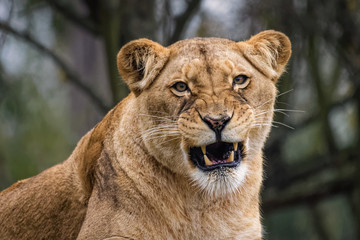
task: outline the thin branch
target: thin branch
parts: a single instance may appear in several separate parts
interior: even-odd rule
[[[315,204],[309,203],[308,206],[310,211],[309,211],[312,218],[312,223],[314,226],[314,228],[320,240],[325,240],[332,239],[328,236],[329,234],[326,228],[324,220],[324,216],[321,214],[321,210],[319,208],[319,204]]]
[[[196,11],[199,7],[201,2],[203,2],[200,0],[190,0],[185,11],[179,16],[175,18],[175,29],[171,37],[169,38],[168,43],[173,43],[179,39],[186,25],[191,17]]]
[[[78,77],[75,72],[70,69],[63,60],[48,48],[29,35],[28,33],[18,31],[13,28],[6,22],[0,20],[0,29],[1,29],[25,41],[36,49],[43,54],[51,58],[54,62],[56,64],[64,71],[66,75],[68,80],[76,86],[92,100],[102,113],[106,113],[109,108],[98,95]]]
[[[263,199],[262,208],[265,214],[266,214],[277,209],[308,203],[315,203],[323,199],[337,194],[344,193],[348,192],[354,189],[356,182],[354,178],[350,177],[343,179],[337,179],[319,184],[314,187],[306,186],[301,187],[297,185],[296,189],[293,188],[286,191],[279,192],[275,192],[270,195],[265,195]]]
[[[68,7],[60,1],[49,0],[45,0],[53,9],[61,14],[67,19],[71,21],[75,24],[93,34],[93,35],[97,35],[100,33],[99,32],[95,26],[95,24],[88,19],[87,19],[83,17],[79,16],[79,14],[75,12],[72,8]]]
[[[294,129],[290,132],[293,133],[294,135],[294,133],[302,130],[306,127],[307,127],[311,124],[319,120],[320,116],[320,112],[314,112],[314,113],[306,118],[301,122],[293,126]],[[354,90],[354,93],[351,95],[339,101],[333,103],[329,105],[329,111],[333,111],[333,110],[343,106],[354,101],[355,101],[355,97],[356,95]],[[284,140],[284,136],[280,134],[274,138],[273,143],[268,144],[265,148],[270,149],[274,147],[273,144],[278,144],[278,140]]]
[[[8,12],[7,20],[5,21],[9,22],[13,15],[14,9],[14,1],[11,1],[9,11],[8,10],[9,14]],[[2,48],[5,43],[6,39],[6,34],[1,34],[0,37],[0,51],[2,51]]]
[[[307,61],[311,78],[312,78],[317,95],[317,104],[319,108],[318,110],[320,114],[320,119],[324,133],[330,153],[336,152],[337,148],[334,138],[334,135],[330,125],[329,118],[330,109],[329,108],[329,96],[326,95],[325,88],[323,85],[323,79],[320,68],[320,56],[319,47],[315,44],[317,44],[317,39],[312,36],[308,38],[308,48]]]
[[[264,184],[265,185],[265,189],[269,188],[273,188],[282,189],[291,187],[292,185],[300,183],[306,179],[309,179],[325,173],[323,172],[331,171],[338,172],[340,168],[345,168],[345,166],[351,166],[356,163],[356,161],[359,157],[358,150],[356,147],[345,149],[340,151],[335,155],[317,155],[310,158],[305,162],[294,164],[287,166],[281,165],[279,170],[279,166],[272,166],[277,168],[269,175]],[[340,162],[341,159],[341,163],[335,165],[334,162]]]

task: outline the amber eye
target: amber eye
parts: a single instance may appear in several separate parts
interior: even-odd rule
[[[241,74],[243,75],[240,75],[236,76],[233,80],[233,84],[236,85],[234,84],[238,85],[245,85],[248,81],[249,77],[245,75]],[[246,86],[242,86],[244,87]]]
[[[171,87],[174,89],[179,92],[184,92],[188,90],[188,87],[186,83],[182,82],[177,82]]]

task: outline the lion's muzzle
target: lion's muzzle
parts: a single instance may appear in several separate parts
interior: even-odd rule
[[[215,132],[217,141],[221,141],[221,132],[225,127],[230,120],[231,119],[230,117],[226,115],[219,118],[215,118],[208,115],[201,119]]]
[[[190,158],[193,163],[200,169],[204,171],[209,171],[213,170],[217,168],[231,168],[236,167],[240,164],[241,160],[244,156],[243,144],[242,142],[238,143],[217,142],[212,144],[204,146],[198,147],[190,147]]]

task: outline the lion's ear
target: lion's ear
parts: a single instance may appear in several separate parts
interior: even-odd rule
[[[169,56],[170,51],[166,48],[157,43],[147,39],[138,39],[140,40],[135,40],[128,43],[122,47],[117,56],[117,64],[119,72],[129,87],[136,95],[140,94],[142,90],[148,87],[153,81],[162,69],[167,61]]]
[[[238,43],[242,50],[244,54],[245,58],[251,62],[256,68],[262,72],[268,77],[274,81],[278,79],[283,72],[288,61],[291,55],[291,43],[288,37],[283,33],[271,30],[267,30],[269,31],[264,31],[252,37],[247,41]]]

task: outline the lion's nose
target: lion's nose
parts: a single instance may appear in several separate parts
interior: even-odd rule
[[[218,118],[211,117],[207,115],[208,116],[204,116],[203,120],[210,128],[211,129],[216,133],[218,140],[220,140],[221,134],[220,136],[221,131],[225,128],[226,124],[230,121],[230,117],[226,115]]]

